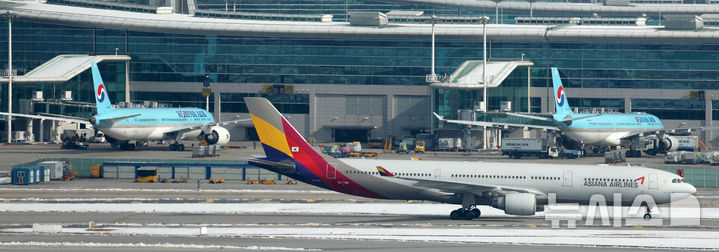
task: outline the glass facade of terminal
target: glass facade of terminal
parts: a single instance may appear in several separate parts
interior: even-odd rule
[[[132,56],[130,77],[132,81],[150,82],[172,91],[172,82],[202,82],[205,75],[209,75],[213,82],[294,85],[312,84],[399,85],[427,85],[424,76],[430,72],[430,38],[423,40],[338,39],[306,38],[206,36],[140,32],[73,27],[16,21],[13,27],[13,63],[20,76],[59,54],[127,54]],[[688,90],[719,89],[719,44],[677,44],[667,40],[665,44],[568,42],[545,43],[513,41],[489,41],[490,60],[520,59],[521,55],[535,64],[531,69],[531,86],[546,87],[552,83],[547,74],[549,65],[559,67],[565,86],[585,88],[679,89]],[[633,111],[656,113],[660,118],[704,120],[704,101],[666,101],[645,99],[632,101]],[[464,61],[482,59],[482,41],[447,41],[437,38],[437,72],[449,74]],[[518,68],[501,87],[490,91],[489,110],[499,109],[501,100],[514,100],[512,111],[526,111],[526,69]],[[85,73],[64,84],[16,85],[14,91],[17,98],[30,98],[31,92],[41,88],[47,97],[60,94],[57,90],[72,90],[78,101],[93,102],[89,74]],[[481,100],[481,90],[467,92],[436,90],[435,110],[450,118],[456,117],[456,109],[472,109],[475,101]],[[124,65],[119,63],[101,64],[103,76],[114,101],[124,100]],[[281,110],[293,113],[309,113],[309,99],[304,95],[278,96],[269,97],[275,101],[284,103]],[[569,100],[579,106],[599,106],[624,110],[624,99],[614,98]],[[222,97],[222,112],[244,112],[239,94]],[[7,24],[4,20],[0,25],[0,58],[7,59]],[[185,94],[173,105],[196,106],[204,101],[198,91],[196,99],[192,94]],[[163,93],[134,93],[131,97],[168,102],[172,100]],[[7,87],[3,84],[0,110],[7,110],[6,97]],[[539,99],[533,99],[532,110],[539,111]],[[0,67],[7,68],[5,61]]]

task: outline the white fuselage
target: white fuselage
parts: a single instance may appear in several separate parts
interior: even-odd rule
[[[166,133],[176,127],[149,126],[137,125],[121,125],[123,126],[103,127],[98,127],[99,130],[103,131],[105,135],[121,141],[134,140],[158,141],[163,140],[173,140],[176,138],[168,139]],[[179,139],[186,140],[190,140],[197,139],[201,132],[201,130],[195,130],[184,133]]]
[[[364,173],[359,175],[380,177],[376,167],[379,166],[393,173],[397,177],[382,177],[384,182],[370,183],[361,183],[364,187],[383,195],[388,195],[396,199],[420,199],[441,201],[440,192],[426,194],[428,198],[418,198],[418,192],[433,190],[426,188],[414,188],[418,190],[405,190],[404,194],[387,183],[396,183],[413,188],[414,181],[401,179],[402,177],[444,181],[455,181],[480,185],[499,186],[519,186],[533,188],[546,194],[555,193],[557,202],[570,202],[585,203],[594,195],[603,195],[608,202],[612,202],[614,193],[621,193],[622,204],[631,204],[636,196],[642,194],[651,195],[657,204],[670,202],[672,193],[692,194],[697,190],[689,183],[673,183],[674,179],[681,179],[678,175],[660,170],[642,167],[591,165],[571,165],[547,164],[468,162],[452,161],[424,161],[357,159],[339,159],[344,163]],[[339,172],[349,172],[348,177],[353,180],[357,177],[347,170]]]

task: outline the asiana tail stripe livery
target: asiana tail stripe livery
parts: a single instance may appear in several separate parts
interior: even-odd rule
[[[500,209],[511,215],[534,215],[536,211],[541,211],[548,200],[548,194],[555,193],[557,202],[587,204],[592,195],[603,195],[609,204],[614,204],[614,193],[622,193],[620,205],[631,205],[639,194],[651,196],[657,204],[667,203],[692,194],[697,190],[691,185],[683,182],[681,176],[652,168],[582,165],[500,163],[452,161],[353,159],[337,159],[316,151],[279,112],[266,98],[245,97],[245,101],[267,157],[249,160],[252,164],[316,186],[347,194],[380,199],[423,200],[462,205],[462,207],[450,213],[452,219],[464,218],[470,220],[481,216],[477,205],[487,205]],[[647,213],[644,218],[652,216]]]

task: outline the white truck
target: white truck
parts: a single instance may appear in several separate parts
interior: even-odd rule
[[[439,138],[438,141],[438,149],[436,150],[443,151],[455,151],[455,152],[462,149],[462,142],[461,138]]]
[[[668,152],[679,151],[689,151],[691,152],[699,150],[698,140],[698,136],[680,136],[668,135],[661,138],[653,135],[645,138],[644,145],[644,152],[650,155],[663,154]]]
[[[523,156],[534,156],[538,158],[555,158],[559,157],[559,149],[547,139],[525,138],[503,138],[501,149],[502,155],[506,155],[511,158],[519,159]]]

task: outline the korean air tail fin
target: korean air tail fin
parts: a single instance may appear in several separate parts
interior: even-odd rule
[[[92,73],[94,88],[94,95],[96,103],[97,110],[97,114],[103,114],[112,111],[113,109],[111,102],[107,93],[106,88],[102,79],[98,68],[95,62],[92,62],[91,65]]]
[[[555,105],[555,109],[556,113],[561,115],[565,115],[574,114],[568,103],[567,98],[565,94],[561,78],[556,67],[552,67],[551,70],[554,91]]]
[[[300,162],[308,161],[313,163],[324,162],[324,158],[312,148],[298,132],[267,99],[254,97],[244,97],[245,101],[249,110],[250,115],[263,147],[265,151],[266,159],[270,161],[279,162],[290,160],[296,160]]]

